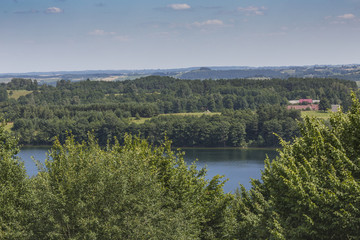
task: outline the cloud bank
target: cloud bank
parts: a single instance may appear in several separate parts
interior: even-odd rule
[[[343,19],[354,19],[355,17],[355,15],[351,13],[346,13],[348,14],[345,14],[338,16],[338,18]]]
[[[264,15],[264,10],[266,10],[266,8],[262,6],[263,7],[250,6],[248,7],[239,7],[238,10],[239,12],[244,13],[244,14],[249,16],[252,15]]]
[[[46,13],[51,14],[55,14],[62,13],[63,11],[63,10],[57,7],[50,7],[46,9],[45,12]]]
[[[97,36],[101,36],[114,35],[117,33],[113,32],[106,32],[105,30],[99,29],[95,29],[94,31],[90,32],[89,31],[89,35]]]
[[[222,21],[218,19],[211,19],[213,20],[208,20],[201,22],[196,22],[192,23],[192,26],[198,27],[211,26],[222,26],[224,25],[223,21]]]
[[[191,6],[187,4],[170,4],[172,5],[168,5],[168,8],[175,10],[186,10],[191,8]]]

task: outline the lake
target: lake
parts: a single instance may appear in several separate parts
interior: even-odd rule
[[[223,175],[230,180],[224,185],[224,192],[234,192],[241,182],[248,190],[250,187],[250,178],[260,179],[262,170],[264,169],[264,160],[267,154],[271,160],[279,154],[273,149],[216,149],[206,148],[202,149],[196,148],[190,148],[181,150],[185,152],[185,159],[189,164],[198,158],[197,165],[199,168],[207,166],[208,174],[208,179],[218,174]],[[49,147],[23,147],[18,156],[24,161],[25,167],[29,176],[37,175],[37,167],[31,157],[43,163],[46,157]]]

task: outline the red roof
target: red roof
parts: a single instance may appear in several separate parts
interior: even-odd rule
[[[306,103],[311,103],[309,104],[313,103],[313,100],[311,99],[300,99],[299,102],[300,104],[305,102]]]
[[[317,110],[315,111],[319,110],[319,105],[315,104],[311,104],[309,105],[289,105],[288,104],[287,109],[305,110],[307,110],[309,108],[312,110]]]

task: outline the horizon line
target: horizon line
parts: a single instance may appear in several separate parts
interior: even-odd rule
[[[90,70],[92,69],[78,70],[66,70],[44,71],[21,72],[10,72],[0,73],[0,75],[10,75],[41,74],[50,73],[54,74],[58,73],[83,72],[90,72],[113,71],[132,71],[136,72],[143,71],[158,71],[175,70],[179,70],[203,68],[250,68],[254,69],[259,68],[279,68],[300,67],[331,66],[343,66],[360,65],[360,63],[350,63],[348,64],[320,64],[298,65],[291,65],[257,66],[232,66],[228,65],[222,66],[194,66],[188,67],[160,68],[149,68],[127,69],[96,69]]]

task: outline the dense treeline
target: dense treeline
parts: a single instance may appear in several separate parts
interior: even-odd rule
[[[340,104],[347,109],[350,102],[348,90],[357,88],[355,82],[342,80],[330,79],[300,79],[292,78],[285,80],[276,79],[270,80],[249,80],[245,79],[223,80],[182,80],[166,77],[152,76],[131,81],[117,82],[103,82],[85,81],[73,83],[69,81],[62,80],[58,82],[56,87],[45,85],[38,86],[36,82],[28,79],[13,79],[9,84],[2,84],[1,88],[11,90],[19,89],[34,90],[32,94],[20,97],[18,101],[21,105],[37,104],[46,105],[70,105],[87,104],[89,109],[110,103],[130,103],[134,104],[145,103],[154,104],[158,113],[169,113],[202,111],[206,110],[215,111],[221,111],[225,109],[255,109],[262,104],[271,104],[286,105],[288,100],[304,98],[320,99],[325,98],[330,99],[332,104]],[[119,109],[129,112],[120,105]],[[136,114],[142,112],[132,111]]]
[[[328,124],[316,119],[306,119],[301,126],[301,137],[296,138],[292,144],[282,142],[283,148],[277,158],[271,161],[267,159],[261,181],[253,179],[251,189],[247,190],[241,186],[235,194],[222,192],[223,182],[220,176],[205,181],[206,169],[197,170],[196,165],[187,166],[184,161],[182,155],[174,155],[167,140],[162,146],[151,146],[144,140],[127,136],[123,145],[116,143],[101,149],[92,135],[87,142],[78,143],[70,135],[63,144],[56,140],[44,167],[32,178],[27,177],[22,163],[14,156],[18,151],[16,140],[4,130],[4,124],[0,126],[0,239],[210,239],[357,239],[360,234],[360,152],[359,148],[360,134],[360,103],[354,96],[354,103],[347,115],[341,112],[333,114]]]
[[[349,91],[356,88],[355,82],[332,79],[299,79],[293,78],[286,80],[277,79],[269,80],[250,80],[244,79],[222,80],[183,80],[166,77],[152,76],[131,81],[111,82],[82,81],[73,83],[69,81],[62,80],[58,82],[56,86],[40,85],[30,79],[13,79],[10,83],[0,85],[0,109],[5,119],[14,123],[12,130],[19,137],[22,144],[51,144],[55,136],[59,136],[60,141],[64,142],[67,132],[72,132],[77,140],[87,140],[87,131],[93,131],[100,143],[104,144],[115,136],[122,142],[124,133],[138,134],[149,138],[152,143],[159,143],[166,132],[176,146],[276,146],[278,142],[272,133],[276,132],[287,141],[297,135],[296,122],[299,118],[299,113],[283,110],[288,100],[301,98],[328,99],[330,103],[341,104],[344,109],[348,108],[350,102]],[[196,112],[205,112],[222,112],[220,116],[204,116],[200,117],[180,116],[160,116],[158,114]],[[8,96],[17,90],[28,90],[29,94],[21,96],[16,100]],[[142,117],[152,119],[141,124],[134,124],[130,117],[138,119]]]
[[[247,110],[228,110],[218,115],[184,116],[164,115],[152,118],[142,124],[131,123],[125,118],[118,117],[113,111],[108,110],[103,112],[99,111],[76,111],[73,116],[69,113],[61,116],[56,112],[52,115],[41,108],[33,108],[40,111],[36,114],[24,114],[19,118],[14,121],[13,129],[19,136],[22,144],[51,144],[57,135],[62,143],[70,132],[75,135],[77,141],[87,140],[87,132],[92,131],[97,138],[100,144],[105,145],[107,141],[116,137],[121,143],[126,132],[148,138],[151,143],[160,144],[166,135],[170,138],[175,146],[221,146],[243,147],[248,146],[278,146],[278,142],[277,137],[272,133],[276,132],[281,137],[289,141],[298,134],[297,125],[296,121],[300,119],[300,111],[288,110],[279,106],[261,106],[257,111]]]
[[[172,140],[175,146],[231,146],[236,147],[243,146],[278,146],[278,138],[272,133],[276,133],[284,139],[290,140],[298,134],[297,125],[296,120],[300,120],[300,113],[297,111],[289,111],[279,106],[262,106],[255,112],[250,110],[224,111],[221,115],[217,115],[196,117],[162,116],[151,120],[144,123],[139,131],[152,142],[159,143],[164,137],[164,132],[166,132],[167,136]]]

